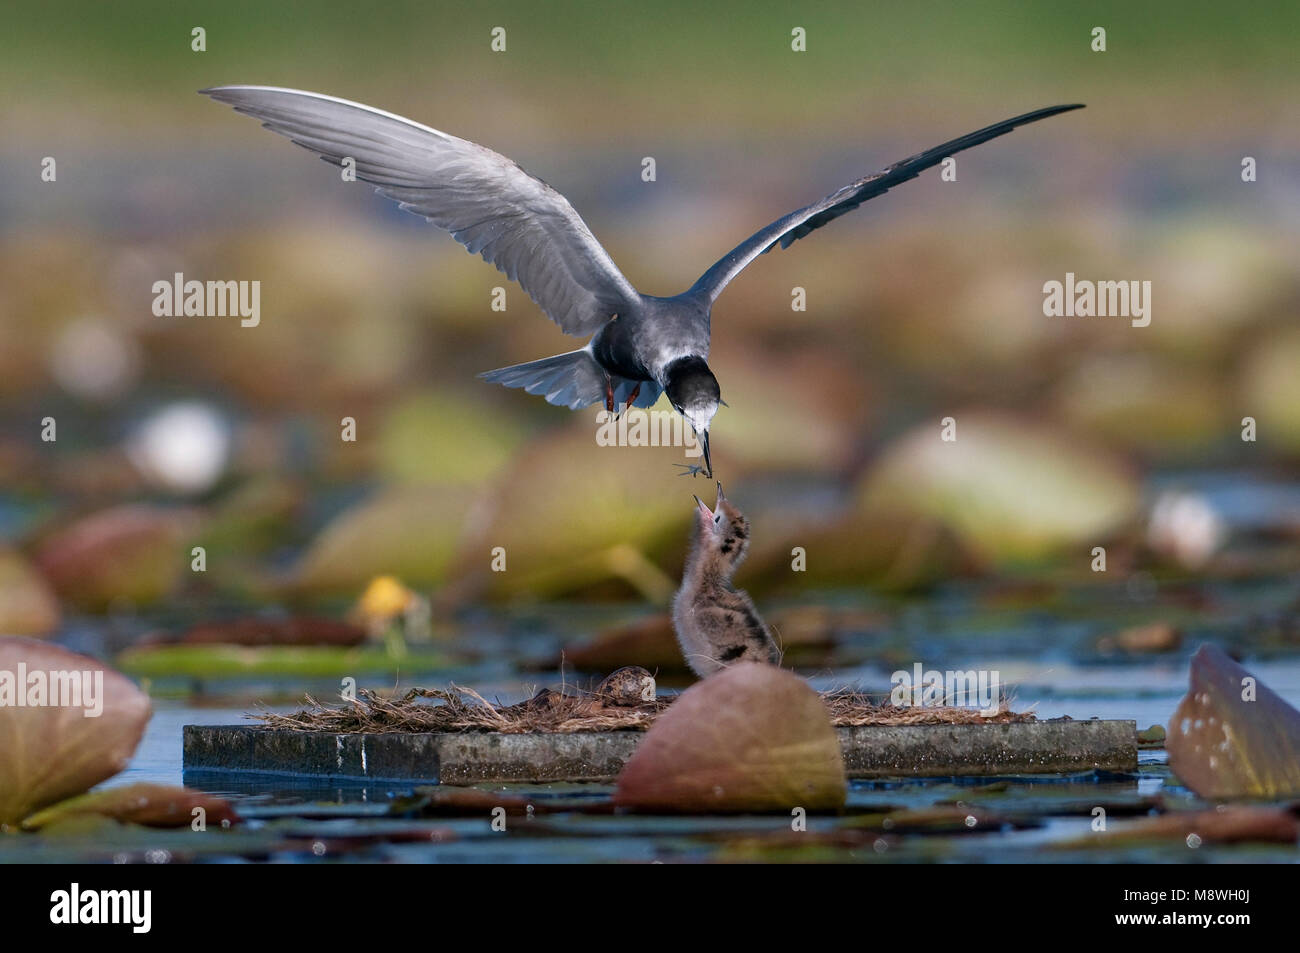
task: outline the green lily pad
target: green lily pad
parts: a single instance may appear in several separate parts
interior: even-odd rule
[[[404,401],[390,411],[382,423],[378,439],[377,464],[381,475],[404,484],[439,484],[473,486],[496,475],[506,464],[524,437],[524,429],[505,413],[495,411],[481,399],[472,400],[447,391],[426,391]]]
[[[380,646],[355,647],[266,645],[262,646],[197,645],[164,645],[127,649],[114,660],[124,672],[143,678],[159,678],[183,676],[203,679],[250,676],[337,677],[355,675],[435,670],[447,666],[447,656],[422,650],[397,658]]]
[[[700,482],[682,478],[671,463],[688,460],[679,447],[599,446],[595,412],[582,411],[568,429],[550,432],[532,442],[513,460],[504,476],[480,501],[469,521],[472,530],[457,559],[458,577],[467,590],[490,596],[556,597],[612,583],[666,602],[677,583],[663,568],[679,561],[687,543],[686,529],[695,505],[691,494],[700,491]]]
[[[1295,373],[1300,364],[1300,331],[1291,328],[1265,336],[1249,353],[1241,380],[1242,394],[1238,402],[1242,416],[1255,417],[1259,440],[1269,445],[1280,447],[1293,454],[1300,453],[1300,374]]]
[[[1115,457],[1082,445],[1056,429],[994,413],[973,411],[954,413],[956,440],[943,440],[939,420],[912,430],[887,450],[859,487],[859,505],[914,512],[935,518],[951,526],[976,554],[999,563],[1039,560],[1065,547],[1095,544],[1122,527],[1137,514],[1138,490],[1135,478]]]
[[[312,593],[337,593],[358,594],[374,577],[392,575],[412,585],[433,585],[441,582],[451,567],[461,529],[474,494],[468,489],[449,487],[414,487],[388,489],[342,513],[319,532],[291,573],[291,586]]]

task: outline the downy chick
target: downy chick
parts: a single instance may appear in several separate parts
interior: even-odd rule
[[[779,664],[780,652],[770,631],[759,615],[749,594],[732,587],[731,577],[746,555],[749,541],[749,523],[744,514],[726,499],[719,482],[715,507],[712,511],[696,496],[697,518],[681,587],[673,602],[673,623],[686,663],[697,675],[704,677],[739,660]]]

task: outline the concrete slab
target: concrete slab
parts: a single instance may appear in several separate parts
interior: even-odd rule
[[[184,770],[249,773],[330,779],[462,784],[501,782],[613,781],[644,733],[636,731],[504,734],[488,732],[341,734],[270,729],[253,725],[184,726]],[[1120,772],[1137,769],[1137,735],[1135,721],[1058,721],[996,724],[837,727],[849,778],[976,776],[1070,773],[1096,769]]]
[[[1115,720],[1053,721],[990,724],[870,726],[838,728],[846,770],[850,779],[893,776],[930,777],[1069,773],[1088,770],[1131,771],[1137,768],[1136,722]]]

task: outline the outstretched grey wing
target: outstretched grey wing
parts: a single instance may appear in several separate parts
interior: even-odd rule
[[[1043,108],[976,131],[895,163],[879,173],[857,180],[823,199],[779,219],[744,241],[710,268],[687,293],[714,301],[731,280],[756,258],[779,243],[783,248],[874,197],[936,165],[947,157],[1005,134],[1020,126],[1067,111],[1083,108],[1082,103]]]
[[[565,197],[506,158],[486,148],[404,118],[354,102],[300,90],[254,86],[225,86],[200,91],[262,121],[263,125],[339,166],[347,157],[355,161],[356,178],[373,184],[379,192],[451,233],[455,239],[514,279],[567,334],[592,335],[614,314],[627,313],[638,295]]]

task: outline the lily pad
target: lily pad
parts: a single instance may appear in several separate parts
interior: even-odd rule
[[[381,475],[404,484],[427,484],[432,482],[459,485],[475,485],[499,472],[523,437],[523,430],[510,416],[494,410],[480,399],[475,401],[447,391],[426,391],[404,401],[388,413],[380,428],[377,464]]]
[[[435,787],[423,786],[415,788],[411,795],[397,798],[390,804],[389,813],[396,817],[478,817],[491,816],[493,810],[499,808],[512,816],[527,816],[535,811],[533,801],[522,795],[516,795],[470,787],[459,787],[451,785],[440,785]]]
[[[834,513],[833,518],[789,528],[769,543],[765,536],[755,537],[756,552],[743,572],[758,579],[745,585],[753,592],[766,588],[857,587],[864,583],[883,590],[912,590],[969,573],[975,564],[962,541],[949,526],[930,516],[875,506]],[[806,555],[806,565],[796,573],[792,571],[792,553],[797,545]]]
[[[1134,475],[1115,458],[1068,437],[1055,428],[984,411],[955,412],[955,440],[943,440],[939,419],[912,430],[888,449],[860,486],[859,503],[867,507],[889,507],[935,517],[952,527],[977,554],[995,562],[1010,563],[1040,559],[1065,546],[1095,543],[1124,526],[1137,513],[1138,493]]]
[[[563,649],[562,660],[580,671],[611,672],[626,665],[638,665],[657,672],[683,673],[688,671],[673,629],[671,617],[666,613],[657,613],[602,632],[590,640]]]
[[[1103,636],[1097,640],[1097,652],[1107,655],[1120,654],[1142,655],[1174,651],[1180,647],[1182,640],[1182,632],[1170,623],[1162,621],[1126,628],[1116,633]]]
[[[210,644],[194,644],[131,648],[118,655],[115,661],[122,670],[138,677],[159,678],[182,676],[198,679],[255,676],[287,676],[309,678],[330,678],[352,675],[389,674],[436,671],[448,665],[447,655],[422,650],[397,658],[382,647],[370,646],[346,647],[328,646],[274,645],[249,646]]]
[[[681,813],[789,811],[801,807],[808,811],[833,811],[842,808],[846,797],[846,781],[839,743],[823,701],[804,681],[788,671],[757,663],[737,663],[685,691],[655,722],[622,771],[614,797],[615,804],[644,811]]]
[[[469,520],[471,531],[458,559],[458,574],[467,595],[554,597],[613,583],[623,595],[629,588],[666,603],[677,583],[663,568],[680,561],[698,484],[682,478],[671,464],[688,460],[679,447],[599,446],[595,410],[583,410],[568,429],[549,432],[530,444],[516,457],[497,486],[480,500]]]
[[[562,662],[580,671],[609,672],[622,667],[635,665],[664,674],[686,674],[690,672],[677,641],[669,613],[656,613],[600,632],[593,638],[564,648],[560,658],[554,660],[557,666]],[[766,620],[777,635],[787,664],[802,664],[806,659],[823,659],[845,633],[881,625],[879,615],[810,605],[778,608],[764,614]]]
[[[1217,648],[1208,644],[1201,647],[1191,661],[1190,687],[1171,718],[1166,743],[1170,765],[1181,781],[1200,796],[1208,798],[1256,797],[1279,798],[1300,795],[1300,712]]]
[[[1272,334],[1260,341],[1249,356],[1242,376],[1240,405],[1244,414],[1256,418],[1261,441],[1284,449],[1292,455],[1300,451],[1300,376],[1295,372],[1300,363],[1300,331],[1291,328]]]
[[[1294,844],[1300,834],[1300,823],[1286,808],[1233,806],[1218,810],[1198,811],[1176,811],[1156,817],[1116,826],[1103,832],[1097,832],[1053,846],[1065,849],[1084,847],[1112,848],[1127,844],[1166,840],[1183,841],[1192,849],[1205,844],[1227,844],[1257,842]]]
[[[198,624],[181,633],[176,642],[187,645],[231,645],[254,646],[280,645],[293,646],[353,646],[362,644],[366,638],[366,630],[356,625],[327,618],[311,616],[295,616],[286,618],[271,618],[249,617]]]
[[[1212,373],[1190,373],[1180,364],[1161,362],[1152,355],[1126,353],[1101,355],[1079,363],[1057,387],[1056,403],[1064,420],[1079,429],[1098,436],[1136,453],[1168,458],[1169,454],[1200,454],[1222,436],[1224,404],[1228,402]]]
[[[26,818],[22,826],[26,829],[35,830],[82,815],[96,815],[123,822],[153,827],[170,828],[191,826],[195,818],[194,810],[201,809],[205,825],[227,826],[238,822],[239,818],[230,803],[222,798],[186,788],[146,783],[139,783],[100,790],[59,802]]]
[[[148,605],[159,601],[171,593],[189,567],[187,540],[198,524],[197,514],[191,510],[129,504],[109,508],[82,518],[45,539],[38,552],[35,562],[60,596],[87,610],[98,611],[116,604]]]
[[[56,598],[45,580],[15,551],[0,547],[0,633],[24,636],[40,636],[48,634],[57,627],[61,615]]]
[[[95,660],[49,644],[21,638],[0,638],[0,739],[0,826],[16,824],[38,809],[83,792],[124,769],[141,738],[151,713],[150,700],[129,679]],[[49,673],[82,673],[82,681],[90,690],[91,699],[55,698],[53,692],[45,694],[45,704],[35,705],[33,673],[42,673],[49,682]],[[20,693],[25,705],[3,694],[6,686]],[[80,701],[76,704],[50,705],[50,701]],[[19,684],[18,673],[26,671],[25,684]]]
[[[311,592],[360,592],[375,576],[392,575],[415,585],[440,583],[450,567],[472,493],[466,489],[421,487],[390,489],[348,510],[332,521],[313,540],[292,574],[293,586]]]
[[[1140,748],[1163,748],[1167,735],[1163,725],[1156,724],[1150,726],[1146,729],[1138,731],[1137,737]]]
[[[208,550],[210,569],[229,559],[246,558],[251,554],[264,554],[284,545],[285,538],[293,532],[295,521],[305,505],[306,493],[298,482],[284,477],[260,476],[244,483],[222,498],[212,509],[199,541]],[[221,560],[211,558],[220,553]]]
[[[814,354],[789,348],[773,354],[756,351],[729,354],[714,363],[727,405],[718,413],[715,439],[719,447],[728,454],[728,475],[740,470],[763,469],[784,472],[833,472],[851,466],[870,416],[871,401],[866,400],[868,386],[858,365],[830,353]],[[778,389],[771,385],[777,378],[785,383]]]

